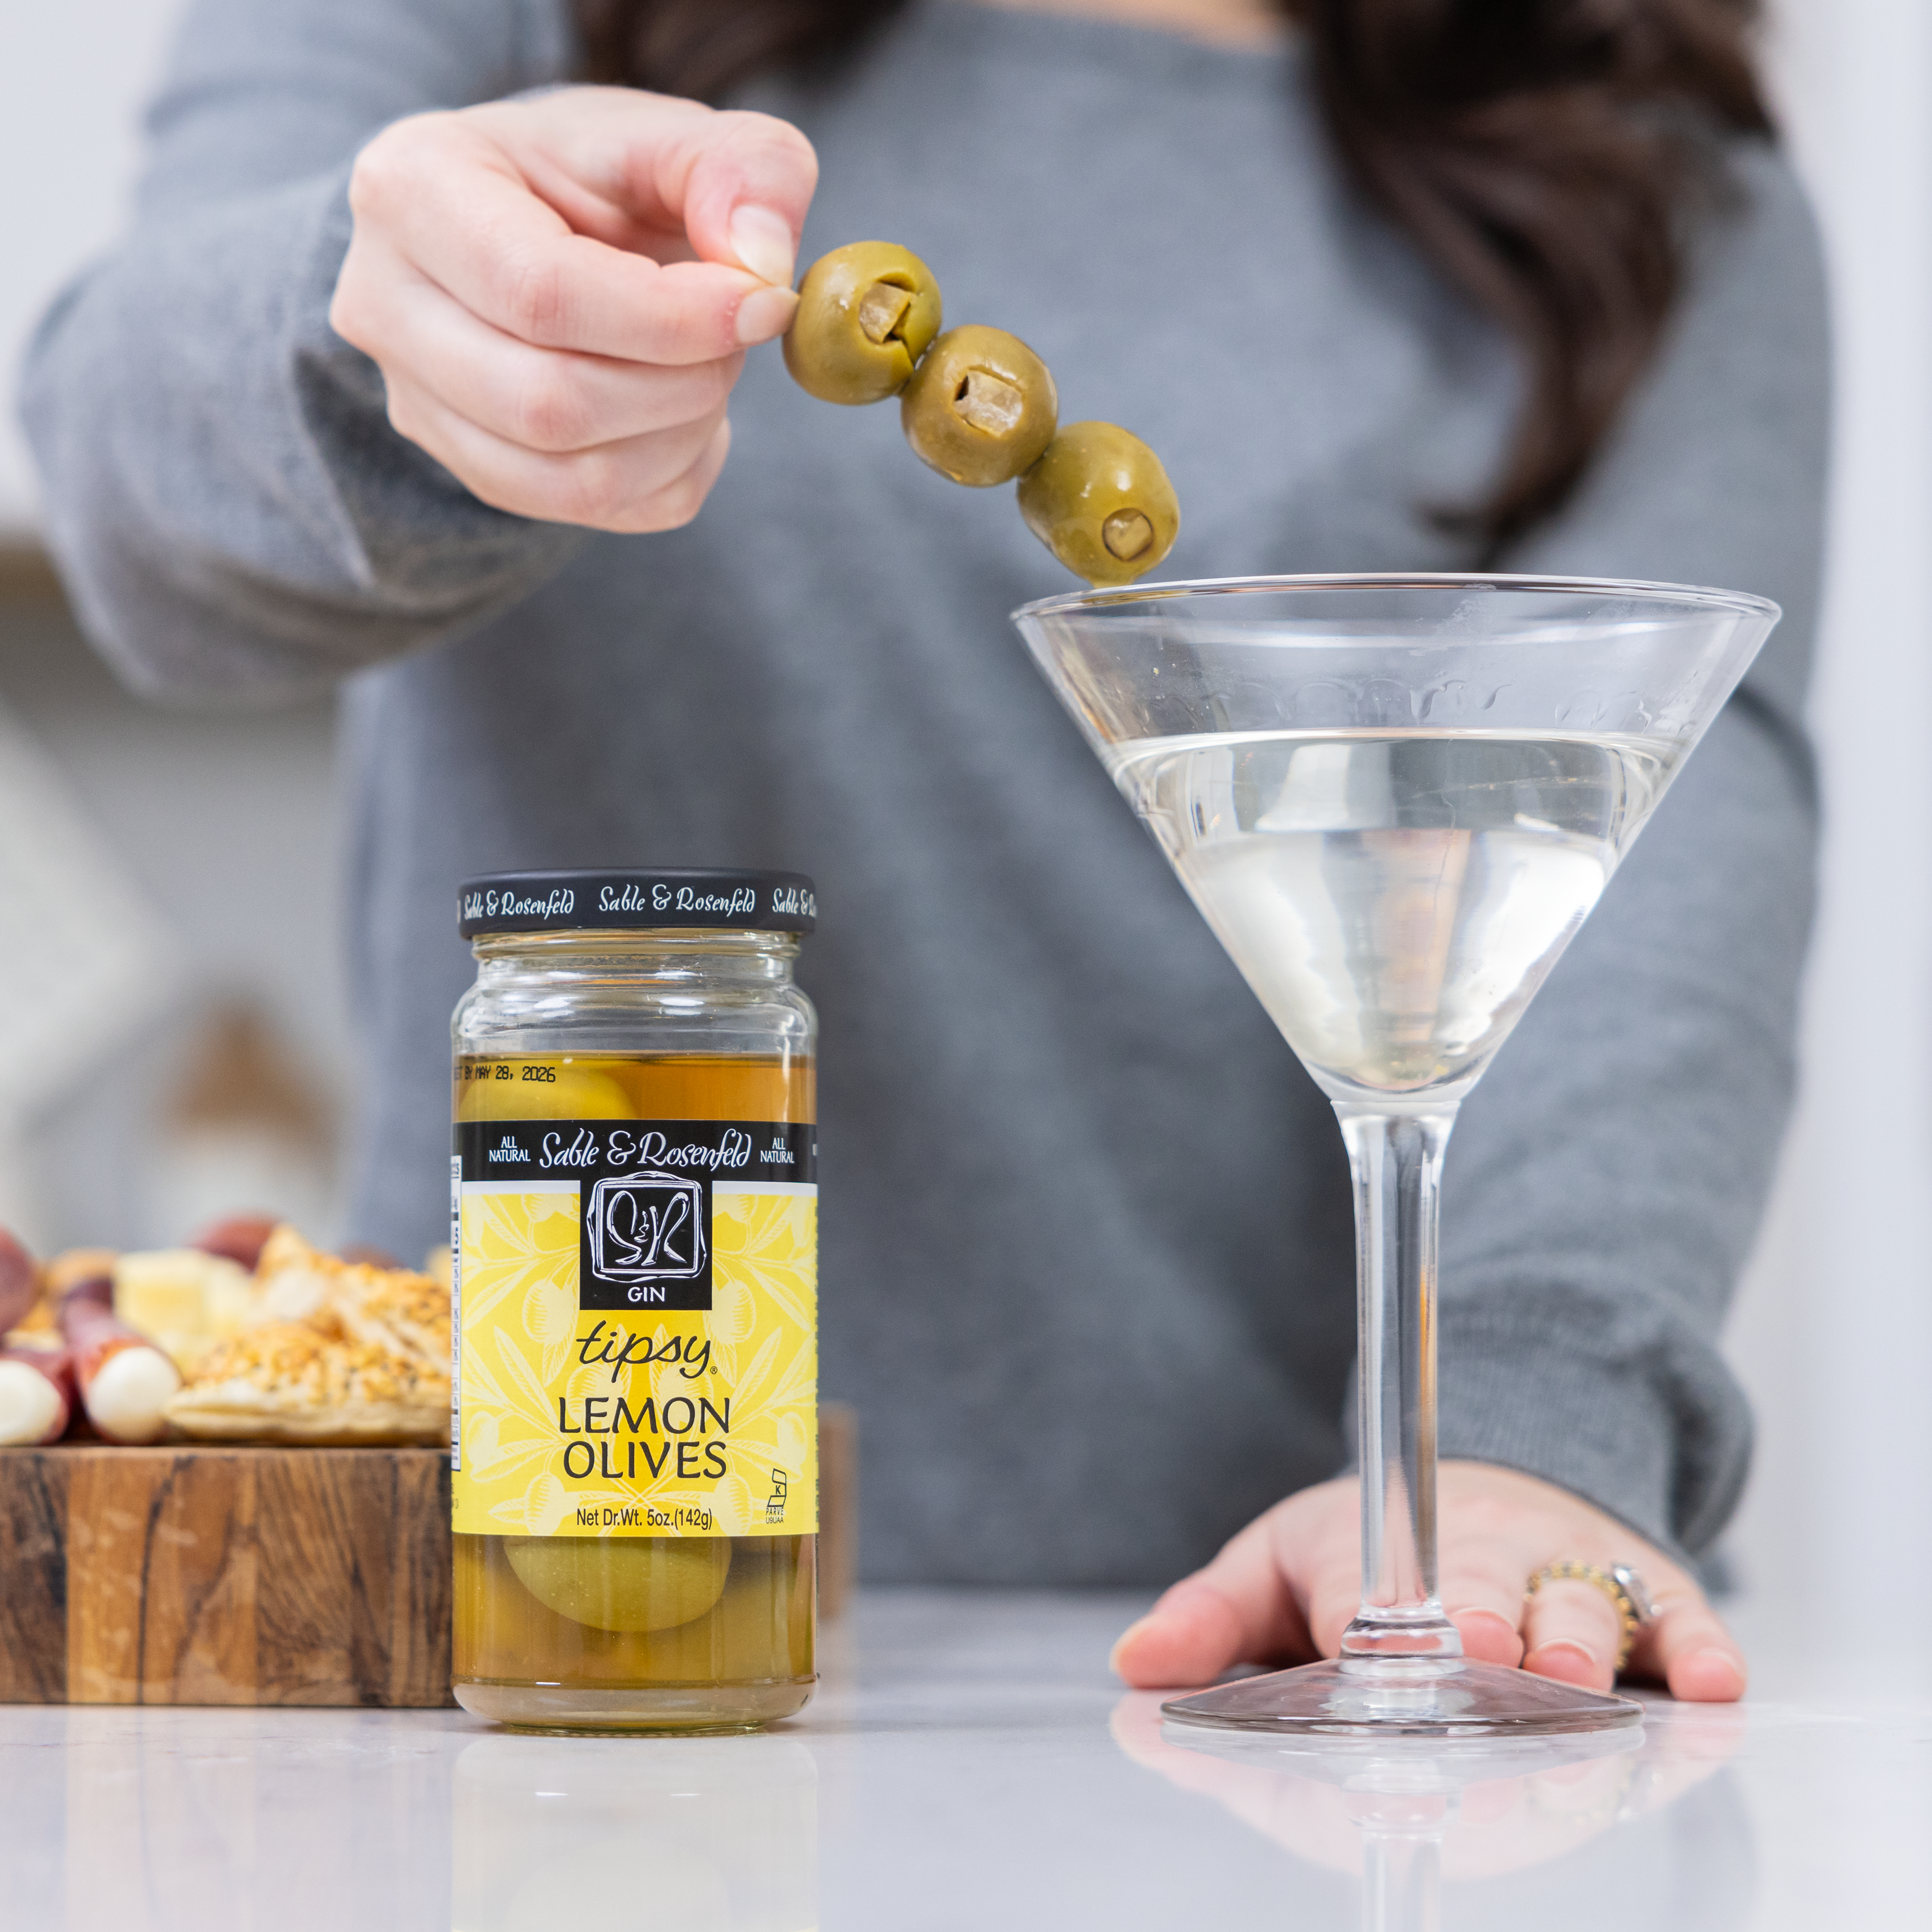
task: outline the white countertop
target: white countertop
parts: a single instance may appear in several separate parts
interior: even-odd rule
[[[1161,1726],[1156,1696],[1124,1695],[1103,1664],[1109,1641],[1140,1606],[1131,1599],[932,1593],[872,1595],[826,1642],[826,1682],[802,1718],[758,1738],[626,1741],[513,1738],[460,1712],[22,1708],[0,1708],[0,1924],[19,1932],[989,1932],[989,1928],[1382,1928],[1387,1932],[1721,1932],[1917,1924],[1932,1893],[1932,1679],[1894,1687],[1814,1664],[1743,1616],[1760,1689],[1742,1709],[1653,1705],[1636,1750],[1552,1768],[1418,1749],[1394,1758],[1312,1758]]]

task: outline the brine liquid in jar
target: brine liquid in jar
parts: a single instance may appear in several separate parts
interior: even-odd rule
[[[755,1728],[801,1708],[813,1688],[817,1509],[815,1094],[809,1053],[458,1052],[454,1062],[452,1244],[457,1252],[452,1462],[455,1692],[465,1708],[515,1727],[556,1730],[733,1730]]]

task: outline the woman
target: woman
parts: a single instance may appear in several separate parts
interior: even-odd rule
[[[1616,1612],[1586,1583],[1522,1592],[1547,1562],[1634,1563],[1661,1605],[1633,1661],[1686,1697],[1737,1696],[1744,1664],[1688,1573],[1736,1501],[1750,1428],[1714,1336],[1760,1204],[1789,1092],[1794,986],[1809,914],[1813,796],[1798,711],[1816,604],[1825,341],[1815,241],[1751,80],[1742,3],[1307,0],[1286,26],[1256,0],[197,0],[164,96],[136,230],[49,318],[26,380],[55,538],[86,619],[129,678],[160,694],[254,703],[342,681],[356,813],[352,947],[368,1036],[358,1233],[406,1250],[432,1238],[446,1151],[443,1018],[469,972],[448,914],[454,882],[484,868],[648,860],[793,866],[815,874],[828,916],[807,962],[825,1024],[825,1384],[865,1412],[868,1574],[881,1580],[1138,1583],[1190,1571],[1116,1652],[1134,1682],[1198,1682],[1237,1658],[1331,1653],[1354,1604],[1355,1510],[1339,1424],[1352,1338],[1348,1200],[1333,1120],[1010,639],[1005,612],[1060,580],[1003,499],[953,490],[906,455],[891,411],[830,412],[790,387],[776,355],[795,257],[866,236],[905,242],[935,267],[951,319],[1012,328],[1056,370],[1066,413],[1124,420],[1163,454],[1186,512],[1168,575],[1473,566],[1711,582],[1778,597],[1786,622],[1463,1118],[1453,1155],[1442,1285],[1443,1597],[1474,1654],[1602,1687],[1612,1674]]]

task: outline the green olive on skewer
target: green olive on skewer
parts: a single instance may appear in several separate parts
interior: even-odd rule
[[[914,452],[938,472],[960,484],[984,488],[1019,478],[1018,503],[1027,524],[1066,568],[1099,586],[1126,585],[1167,556],[1179,531],[1178,500],[1160,461],[1147,445],[1112,424],[1083,422],[1058,432],[1056,386],[1043,361],[1016,335],[976,325],[939,333],[942,307],[936,281],[921,259],[895,244],[864,241],[833,250],[813,264],[800,284],[799,307],[782,349],[789,373],[813,396],[840,404],[862,404],[901,394],[902,428]]]
[[[1012,480],[1033,466],[1052,440],[1057,420],[1057,392],[1046,365],[1023,341],[1004,331],[975,325],[950,330],[932,344],[902,395],[902,424],[912,449],[928,465],[955,482],[972,487],[990,487]]]
[[[1114,424],[1086,421],[1062,429],[1018,484],[1018,503],[1027,525],[1067,568],[1099,586],[1132,583],[1167,556],[1179,532],[1178,499],[1158,458],[1147,445]]]
[[[814,262],[800,284],[799,308],[783,344],[786,366],[796,382],[820,400],[860,406],[880,400],[904,389],[940,327],[942,310],[938,286],[925,263],[907,249],[883,242],[860,242],[835,250]]]

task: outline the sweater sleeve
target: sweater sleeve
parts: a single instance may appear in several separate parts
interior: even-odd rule
[[[491,510],[388,424],[380,371],[330,328],[326,314],[350,232],[346,185],[353,154],[382,127],[410,112],[472,104],[560,77],[570,58],[562,9],[543,0],[194,0],[149,121],[150,157],[128,238],[63,293],[40,325],[24,368],[21,410],[43,474],[48,536],[86,628],[130,684],[160,697],[245,706],[308,694],[378,659],[468,627],[527,593],[573,554],[584,534]]]
[[[1817,802],[1801,709],[1817,619],[1828,424],[1828,339],[1820,247],[1802,192],[1778,157],[1755,143],[1736,156],[1737,195],[1706,232],[1672,340],[1573,508],[1509,561],[1524,572],[1646,578],[1761,592],[1784,606],[1783,622],[1678,778],[1585,928],[1465,1108],[1448,1155],[1442,1283],[1442,1454],[1514,1466],[1572,1488],[1669,1548],[1706,1547],[1735,1507],[1750,1458],[1750,1416],[1718,1348],[1720,1324],[1755,1230],[1792,1096],[1798,983],[1812,911]]]

